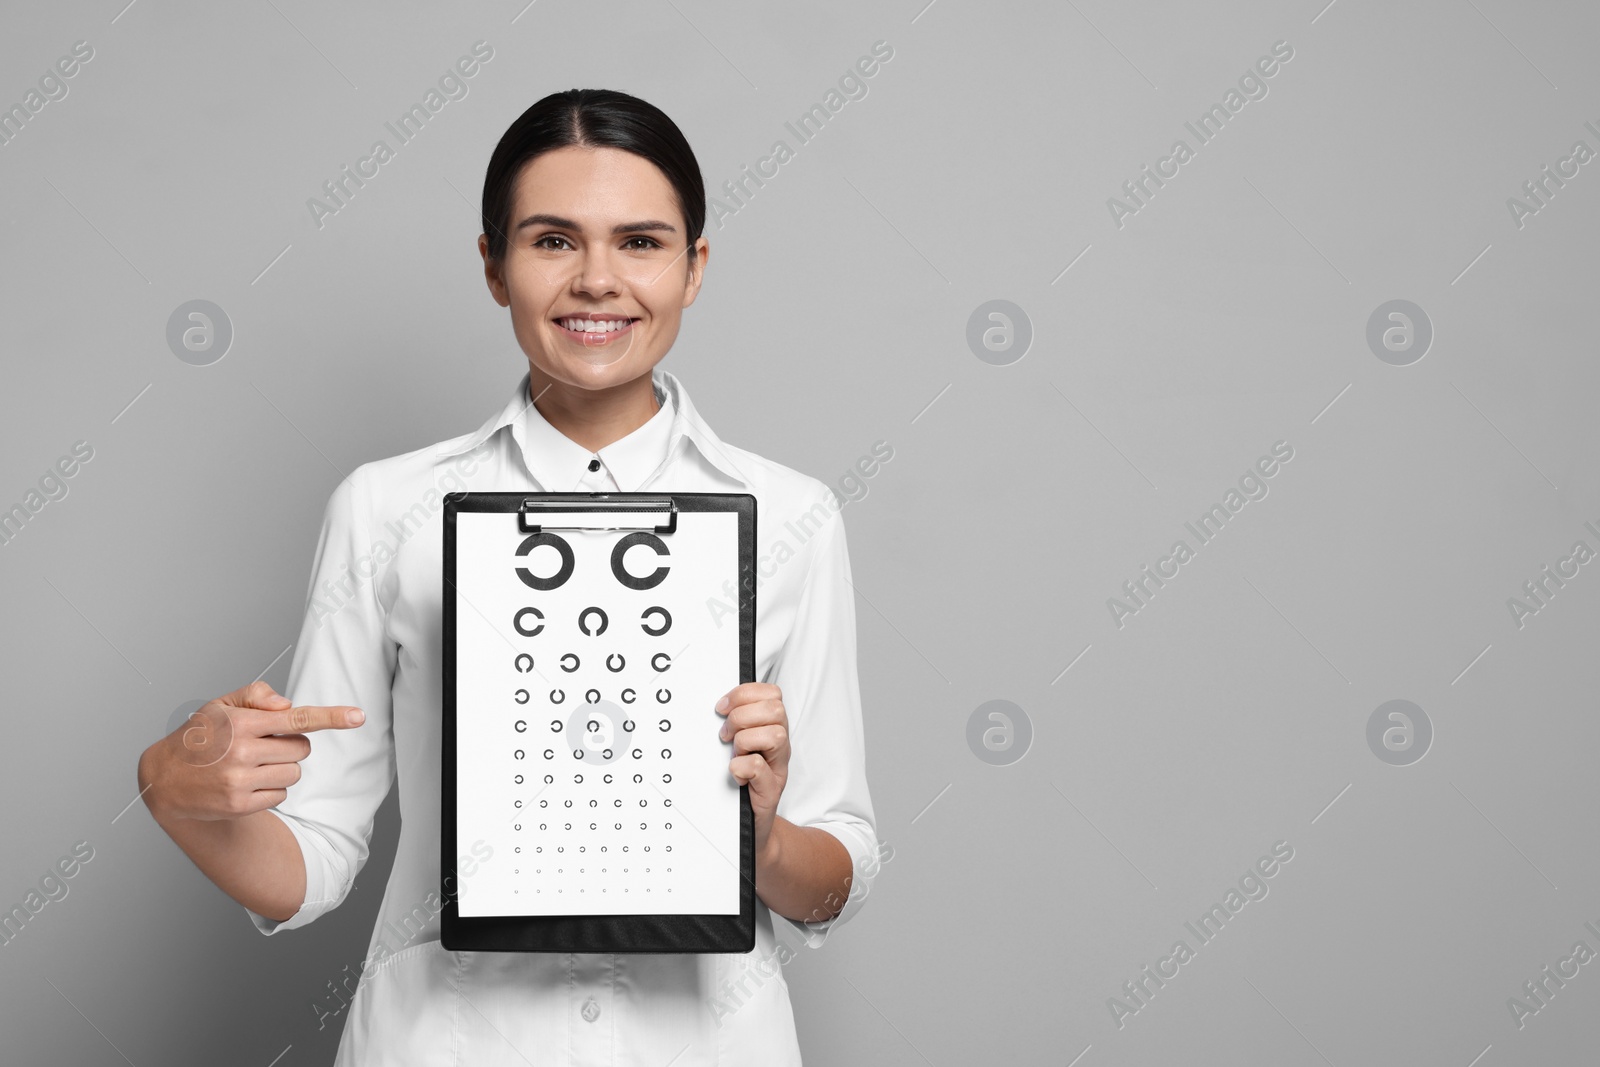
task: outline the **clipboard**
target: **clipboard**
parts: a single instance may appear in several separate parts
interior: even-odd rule
[[[611,953],[746,953],[755,943],[754,819],[748,791],[726,769],[733,748],[717,736],[723,719],[712,706],[735,683],[755,681],[755,498],[752,494],[453,492],[444,496],[441,818],[441,943],[446,950]],[[484,861],[462,864],[468,850]]]

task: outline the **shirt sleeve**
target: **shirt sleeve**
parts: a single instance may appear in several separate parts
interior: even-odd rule
[[[854,593],[842,515],[836,510],[815,535],[816,544],[789,636],[769,679],[781,689],[789,720],[791,752],[788,777],[776,812],[797,825],[821,828],[841,840],[852,858],[852,881],[843,908],[831,918],[820,922],[803,922],[773,913],[801,933],[809,947],[819,948],[830,933],[860,910],[880,867],[875,818],[866,778],[864,733],[857,660]]]
[[[306,895],[301,907],[288,920],[274,921],[246,909],[255,927],[266,935],[305,926],[343,902],[368,857],[373,820],[393,781],[392,684],[398,648],[388,635],[377,591],[387,550],[372,539],[364,468],[358,468],[335,489],[326,507],[313,564],[306,609],[284,694],[297,706],[357,706],[366,713],[362,726],[310,732],[311,752],[301,763],[302,778],[288,788],[287,798],[272,811],[290,828],[300,847],[306,869]]]

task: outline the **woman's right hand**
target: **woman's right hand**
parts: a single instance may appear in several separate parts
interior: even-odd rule
[[[293,706],[261,680],[205,704],[178,728],[146,749],[139,759],[138,778],[142,798],[157,821],[177,819],[232,820],[278,805],[287,797],[288,788],[301,779],[299,762],[311,752],[310,731],[357,728],[365,719],[361,709],[345,706]]]

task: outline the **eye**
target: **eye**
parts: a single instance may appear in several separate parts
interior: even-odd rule
[[[641,241],[646,242],[644,248],[634,250],[643,250],[651,248],[658,248],[662,247],[659,243],[652,238],[642,235],[636,235],[625,242],[624,247],[632,247],[634,241]]]
[[[564,236],[552,233],[544,235],[537,239],[533,243],[533,247],[550,249],[552,247],[546,244],[547,241],[558,241],[571,247]]]

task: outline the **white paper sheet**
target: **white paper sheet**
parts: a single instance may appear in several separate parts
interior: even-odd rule
[[[668,574],[651,589],[628,588],[613,574],[613,548],[632,531],[551,530],[572,549],[572,574],[560,587],[539,591],[518,578],[519,567],[538,580],[552,579],[562,567],[558,548],[543,543],[518,556],[525,539],[515,512],[459,512],[457,519],[456,608],[457,838],[490,842],[496,859],[459,883],[461,916],[737,914],[739,910],[739,786],[728,770],[733,744],[720,741],[715,701],[739,682],[738,616],[724,614],[718,627],[712,601],[728,602],[737,573],[737,514],[730,512],[679,512],[676,532],[660,536],[670,554],[636,543],[621,556],[625,570],[637,580],[665,566]]]

